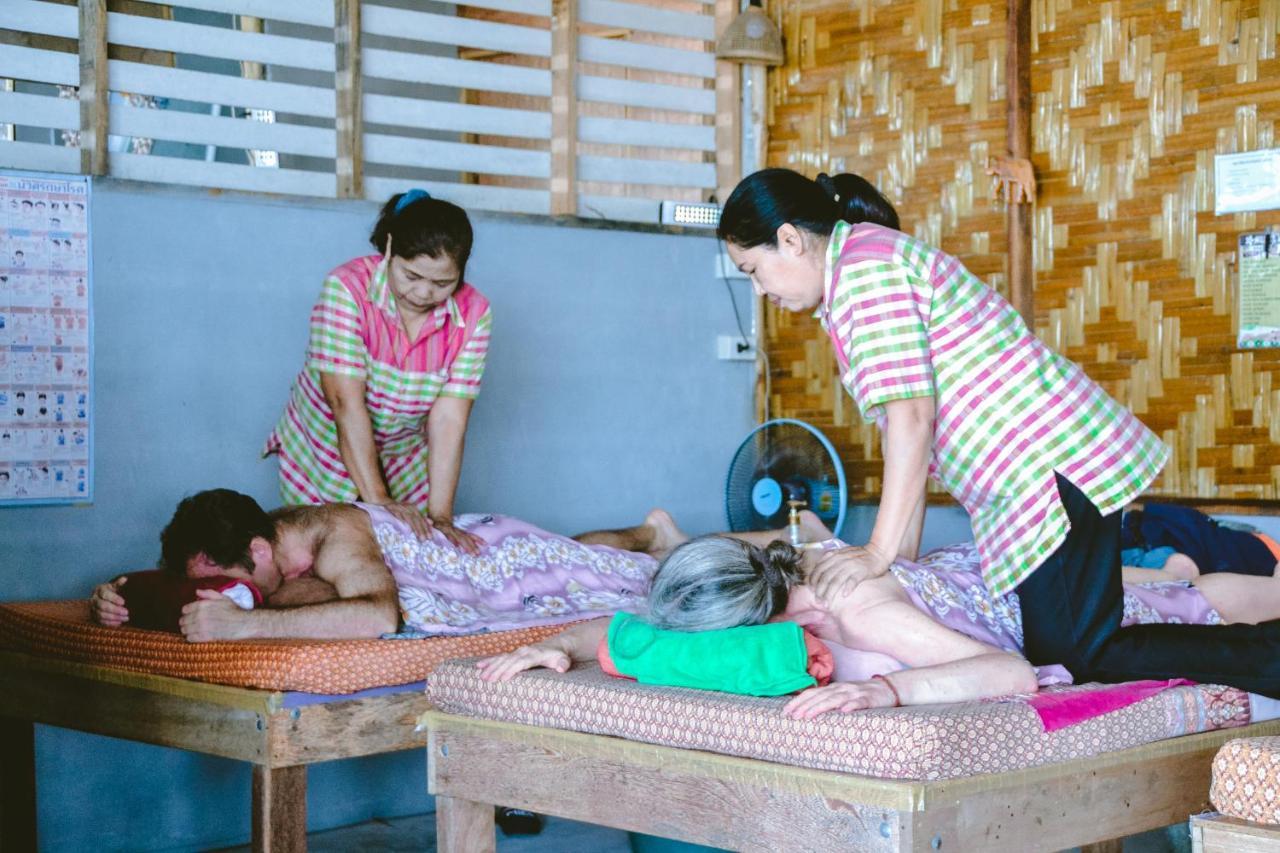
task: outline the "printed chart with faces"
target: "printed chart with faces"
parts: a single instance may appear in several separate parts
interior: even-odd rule
[[[87,178],[0,172],[0,505],[31,502],[86,502],[92,497],[91,422],[91,350],[90,269],[88,259],[89,221],[89,187]]]

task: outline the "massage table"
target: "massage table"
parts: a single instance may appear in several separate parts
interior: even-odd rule
[[[1090,852],[1120,851],[1122,837],[1182,822],[1208,808],[1210,769],[1215,753],[1226,740],[1280,734],[1276,711],[1275,703],[1221,686],[1178,687],[1068,729],[1046,735],[1034,711],[1011,700],[880,710],[788,722],[779,714],[783,701],[643,685],[606,677],[595,664],[579,664],[564,675],[532,670],[503,685],[481,682],[471,662],[440,664],[428,684],[428,790],[437,797],[437,849],[443,853],[494,851],[494,805],[498,803],[581,821],[735,850],[982,851],[1048,851],[1079,846]],[[1208,513],[1275,514],[1276,501],[1203,502],[1198,507]]]
[[[36,723],[238,760],[252,764],[252,847],[265,853],[305,850],[307,766],[315,763],[422,747],[427,739],[416,723],[429,705],[422,682],[438,661],[461,654],[495,654],[535,640],[559,629],[539,628],[455,638],[342,641],[247,641],[231,643],[188,644],[178,635],[132,628],[103,628],[89,622],[87,601],[0,604],[0,837],[0,851],[37,850],[34,727]]]

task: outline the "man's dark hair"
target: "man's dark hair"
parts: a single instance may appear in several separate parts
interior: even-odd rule
[[[211,489],[186,497],[179,504],[173,516],[161,533],[161,568],[185,576],[190,559],[202,553],[212,562],[221,566],[237,566],[252,570],[253,564],[250,552],[250,541],[257,536],[274,542],[275,532],[273,523],[261,506],[252,497],[227,489]]]

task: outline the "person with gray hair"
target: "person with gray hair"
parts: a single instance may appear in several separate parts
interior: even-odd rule
[[[805,514],[805,534],[813,542],[802,551],[783,541],[787,531],[707,535],[686,541],[666,555],[650,583],[643,618],[659,629],[687,632],[717,630],[778,620],[793,621],[830,645],[836,658],[836,682],[802,692],[784,707],[788,715],[805,719],[829,711],[959,701],[1037,690],[1040,679],[1071,680],[1062,666],[1042,667],[1038,674],[1021,654],[1022,634],[1017,595],[992,596],[982,580],[979,560],[973,543],[941,549],[916,562],[899,558],[888,573],[824,600],[807,581],[822,555],[842,546],[810,512]],[[1126,583],[1126,623],[1222,624],[1255,622],[1280,617],[1280,579],[1219,572],[1175,589],[1168,584]],[[478,663],[486,680],[507,680],[527,668],[546,667],[563,672],[575,661],[594,660],[609,619],[577,624],[559,635]]]
[[[783,619],[793,621],[823,640],[848,649],[877,653],[896,665],[857,680],[837,681],[801,692],[784,707],[784,713],[794,718],[810,718],[826,712],[956,701],[1035,691],[1038,685],[1035,670],[1015,651],[948,627],[918,605],[894,573],[867,581],[830,603],[821,600],[803,580],[823,549],[800,551],[780,539],[784,530],[759,533],[712,535],[694,538],[673,549],[660,565],[651,583],[644,618],[658,628],[679,631],[715,630]],[[601,619],[572,626],[557,636],[477,662],[484,680],[505,681],[525,670],[541,666],[564,673],[574,661],[594,660],[611,620]],[[840,546],[827,532],[821,549]]]

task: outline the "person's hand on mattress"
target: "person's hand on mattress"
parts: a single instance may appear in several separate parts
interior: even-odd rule
[[[109,627],[117,627],[128,621],[129,613],[125,605],[125,601],[119,592],[119,588],[127,581],[127,577],[121,576],[111,581],[98,585],[90,596],[90,609],[93,620],[101,625]]]
[[[521,647],[511,652],[487,658],[477,662],[482,680],[502,682],[508,681],[520,672],[539,667],[547,668],[563,674],[570,668],[571,662],[569,654],[556,642],[557,637]]]
[[[823,601],[830,605],[839,597],[851,593],[858,584],[884,575],[892,562],[892,556],[881,552],[869,543],[865,546],[848,546],[823,553],[806,575],[806,582]]]
[[[196,592],[197,600],[183,606],[179,624],[180,631],[189,642],[202,642],[240,639],[250,636],[248,630],[253,611],[243,609],[229,597],[215,590],[201,589]]]
[[[891,708],[898,705],[898,698],[884,679],[874,679],[869,681],[847,682],[834,682],[825,686],[806,689],[787,703],[783,710],[783,714],[793,719],[810,719],[833,710],[843,713],[874,708]]]

